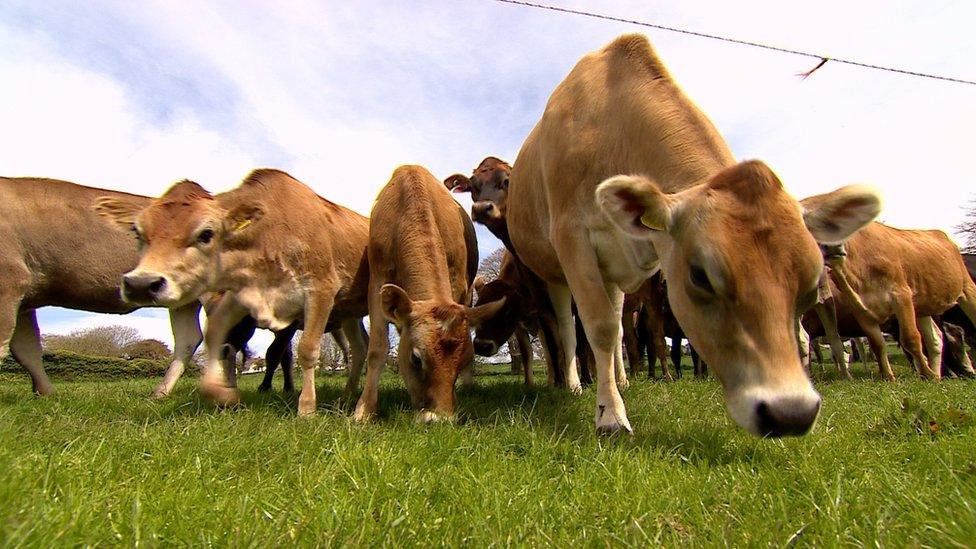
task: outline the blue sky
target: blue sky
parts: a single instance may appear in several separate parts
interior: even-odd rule
[[[855,182],[877,185],[887,201],[882,219],[897,226],[952,229],[972,195],[972,128],[976,126],[976,89],[829,63],[804,82],[795,76],[817,61],[626,25],[480,0],[362,1],[352,2],[0,2],[0,167],[5,175],[58,177],[90,185],[155,195],[180,178],[192,178],[215,192],[232,188],[252,168],[265,165],[285,169],[330,199],[368,214],[374,196],[398,164],[421,163],[439,177],[470,170],[487,154],[511,160],[541,113],[548,95],[581,56],[625,32],[646,32],[691,98],[712,118],[739,158],[762,158],[778,172],[791,192],[801,197]],[[820,3],[813,8],[782,2],[604,2],[552,1],[559,5],[926,72],[976,79],[976,41],[970,29],[976,10],[972,1]],[[99,323],[131,322],[146,334],[170,340],[164,312],[143,311],[123,319],[49,310],[41,315],[42,332],[64,331]],[[480,229],[483,253],[498,246]]]

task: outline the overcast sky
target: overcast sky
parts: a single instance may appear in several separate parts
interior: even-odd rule
[[[471,170],[486,154],[513,160],[551,92],[579,58],[625,32],[646,32],[688,95],[711,117],[739,159],[760,158],[777,171],[790,191],[800,198],[851,183],[871,183],[882,191],[886,204],[880,220],[899,227],[954,229],[972,196],[976,87],[829,63],[804,81],[794,75],[816,66],[816,60],[623,24],[481,0],[221,2],[0,2],[0,173],[9,176],[42,176],[156,196],[177,180],[190,177],[214,192],[232,189],[250,169],[263,166],[285,169],[327,198],[368,215],[374,197],[398,164],[423,164],[438,177]],[[590,2],[546,0],[552,4],[883,65],[976,80],[976,1],[824,1],[813,4],[774,1]],[[96,324],[125,323],[171,343],[165,314],[145,309],[125,318],[51,310],[40,314],[42,332],[66,332]],[[480,229],[482,255],[499,245]]]

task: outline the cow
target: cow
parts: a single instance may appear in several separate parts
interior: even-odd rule
[[[96,203],[96,210],[122,227],[135,232],[141,244],[140,263],[121,278],[126,298],[133,303],[180,307],[207,292],[223,291],[227,293],[208,318],[205,336],[207,363],[200,381],[200,391],[222,406],[237,403],[240,394],[220,366],[220,347],[231,327],[248,314],[256,319],[258,326],[278,331],[298,322],[303,330],[297,349],[297,363],[302,368],[303,382],[298,405],[299,416],[312,416],[316,409],[314,373],[324,332],[342,326],[354,353],[344,394],[351,396],[356,393],[365,347],[358,321],[366,314],[368,220],[359,214],[322,198],[304,184],[283,171],[261,168],[250,173],[237,188],[214,196],[197,183],[184,179],[148,205],[108,196]]]
[[[30,375],[34,392],[40,395],[51,394],[54,388],[43,367],[36,308],[55,306],[92,312],[122,314],[135,310],[139,307],[122,299],[119,289],[119,277],[138,263],[138,248],[132,234],[117,231],[91,209],[99,196],[107,196],[146,206],[150,199],[142,196],[84,186],[60,180],[37,178],[0,178],[0,293],[0,358],[9,351]],[[166,397],[181,376],[202,338],[198,318],[201,305],[199,301],[190,301],[170,310],[170,319],[175,341],[173,357],[163,379],[153,390],[153,397]]]
[[[666,300],[665,289],[662,277],[659,272],[644,282],[636,292],[625,295],[624,299],[622,320],[623,342],[632,376],[636,377],[640,370],[644,348],[647,347],[648,367],[648,378],[653,380],[656,361],[661,363],[662,379],[673,380],[668,364],[664,328],[664,309]],[[675,363],[676,375],[680,377],[680,361]]]
[[[564,365],[565,361],[562,350],[558,345],[557,328],[554,316],[546,313],[552,309],[544,290],[535,286],[539,280],[520,263],[507,249],[503,254],[498,276],[493,280],[476,287],[478,305],[484,305],[504,299],[504,303],[493,316],[485,319],[475,331],[474,350],[479,356],[493,356],[504,342],[511,338],[519,327],[536,332],[542,344],[543,355],[547,365],[548,385],[558,387],[565,387]]]
[[[486,304],[503,296],[509,299],[496,318],[486,319],[482,328],[476,332],[475,349],[480,356],[492,356],[515,328],[515,323],[527,321],[533,324],[536,319],[539,324],[539,334],[547,364],[548,385],[567,388],[576,395],[583,391],[577,375],[569,375],[567,354],[557,336],[558,324],[544,282],[523,264],[512,247],[505,218],[496,204],[505,203],[512,166],[503,160],[490,156],[482,160],[469,178],[461,174],[455,174],[444,179],[445,186],[454,193],[470,193],[473,202],[471,210],[473,220],[486,226],[505,246],[508,252],[504,257],[498,282],[493,281],[483,297],[479,291],[479,304]]]
[[[802,435],[811,429],[822,403],[799,362],[796,315],[814,299],[823,262],[816,242],[840,243],[879,214],[880,198],[866,187],[850,187],[799,202],[789,196],[772,170],[760,161],[738,163],[707,117],[683,94],[643,35],[626,35],[583,57],[552,93],[541,119],[526,139],[513,164],[505,202],[496,206],[507,221],[510,238],[518,257],[548,284],[565,349],[575,347],[571,306],[574,299],[595,355],[598,375],[595,423],[598,433],[632,432],[613,368],[620,354],[620,322],[624,292],[633,292],[653,273],[663,270],[673,311],[693,344],[722,382],[729,414],[743,428],[759,436]]]
[[[923,378],[941,379],[942,335],[934,318],[958,304],[970,322],[976,322],[976,284],[970,276],[958,248],[943,231],[935,230],[903,230],[874,221],[845,242],[844,250],[827,255],[838,320],[848,312],[867,337],[869,344],[878,360],[881,377],[887,380],[895,378],[888,359],[881,326],[892,318],[897,320],[900,343]],[[832,347],[838,347],[837,331],[827,326],[828,337],[833,341]]]
[[[417,420],[424,423],[453,419],[455,412],[455,383],[460,372],[470,366],[474,356],[469,328],[478,326],[483,318],[496,312],[503,302],[470,308],[472,287],[478,264],[477,240],[471,220],[441,183],[428,170],[418,165],[399,166],[377,197],[371,213],[368,253],[370,339],[364,388],[355,410],[354,419],[361,422],[369,421],[377,412],[379,377],[385,365],[389,344],[389,322],[394,323],[399,333],[398,368],[418,413]]]

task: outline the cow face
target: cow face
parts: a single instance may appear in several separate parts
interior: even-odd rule
[[[381,289],[380,295],[384,316],[397,326],[400,336],[399,364],[405,378],[412,380],[414,401],[426,412],[445,419],[453,417],[455,404],[454,385],[461,369],[468,366],[474,357],[469,329],[480,325],[484,318],[494,314],[504,301],[472,308],[452,302],[437,300],[412,301],[404,290],[396,285],[386,284]]]
[[[673,195],[664,194],[654,183],[640,176],[616,176],[598,185],[597,200],[609,218],[631,237],[652,242],[667,281],[667,294],[673,312],[689,339],[722,382],[730,414],[742,427],[759,436],[801,435],[811,429],[820,408],[820,400],[800,364],[796,327],[799,315],[815,303],[823,262],[817,243],[837,244],[874,219],[881,207],[877,194],[863,187],[849,187],[810,200],[801,206],[785,192],[779,180],[766,165],[752,160],[720,172],[709,181]]]
[[[221,208],[209,193],[196,183],[185,181],[178,183],[143,210],[129,208],[124,201],[108,198],[96,202],[96,211],[132,233],[139,242],[140,262],[134,269],[123,275],[121,289],[123,299],[134,304],[177,307],[195,300],[213,287],[220,269],[220,251],[249,231],[252,223],[261,217],[263,211],[260,205],[241,205],[228,212]]]
[[[511,166],[505,162],[495,157],[487,157],[477,167],[470,178],[459,174],[452,175],[443,182],[448,189],[456,193],[470,192],[473,201],[472,210],[472,219],[477,222],[486,225],[494,232],[493,226],[503,222],[511,170]]]

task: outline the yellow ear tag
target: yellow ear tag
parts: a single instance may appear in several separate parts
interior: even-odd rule
[[[241,231],[247,227],[252,223],[252,219],[246,219],[241,221],[235,226],[234,231],[235,232]]]
[[[653,220],[649,214],[645,213],[640,219],[641,223],[648,228],[654,230],[663,231],[664,227],[658,224]]]

